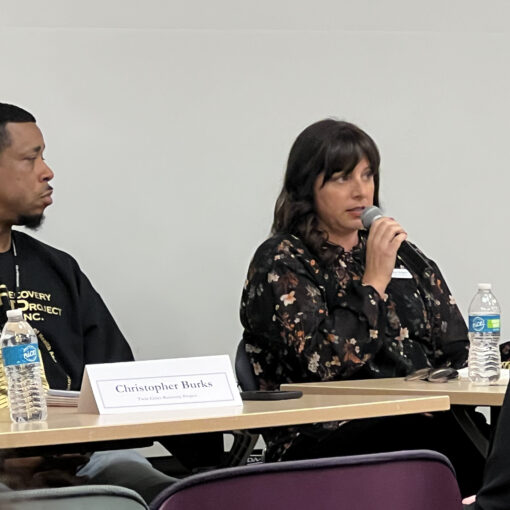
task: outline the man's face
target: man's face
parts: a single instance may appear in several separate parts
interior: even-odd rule
[[[35,123],[7,123],[6,127],[11,143],[0,152],[0,223],[12,225],[26,224],[28,226],[36,226],[40,223],[45,208],[52,203],[52,188],[48,182],[55,176],[44,160],[43,155],[45,146],[43,137],[41,132]]]

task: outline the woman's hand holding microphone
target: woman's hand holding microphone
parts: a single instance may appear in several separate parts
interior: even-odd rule
[[[365,269],[364,275],[361,282],[366,285],[370,285],[375,288],[381,297],[385,298],[385,291],[391,279],[396,260],[397,252],[401,245],[407,238],[407,234],[401,225],[392,218],[382,216],[378,210],[379,214],[365,221],[364,216],[366,217],[365,212],[362,217],[364,225],[370,228],[367,243]]]

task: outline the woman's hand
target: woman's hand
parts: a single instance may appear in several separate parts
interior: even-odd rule
[[[386,288],[390,281],[395,264],[397,252],[403,241],[407,239],[407,234],[399,223],[393,219],[388,217],[383,217],[374,221],[371,225],[367,241],[366,266],[362,282],[375,288],[381,297],[384,297]]]

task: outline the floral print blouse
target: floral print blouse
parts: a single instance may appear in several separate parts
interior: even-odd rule
[[[365,268],[366,231],[359,231],[359,244],[349,253],[339,246],[328,245],[338,253],[332,267],[324,267],[299,238],[284,233],[271,237],[258,248],[251,263],[242,296],[241,313],[246,351],[262,389],[276,389],[283,383],[403,376],[419,368],[430,366],[465,366],[468,353],[467,329],[463,319],[437,266],[429,260],[430,269],[425,275],[398,255],[394,275],[386,290],[387,297],[384,301],[373,287],[361,283]],[[324,424],[318,428],[331,428],[335,424]],[[268,454],[273,442],[269,436]]]

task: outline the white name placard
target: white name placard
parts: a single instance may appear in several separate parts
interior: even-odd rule
[[[78,406],[78,412],[106,414],[206,407],[241,406],[242,402],[233,372],[229,357],[224,355],[202,357],[87,365],[84,373]]]

